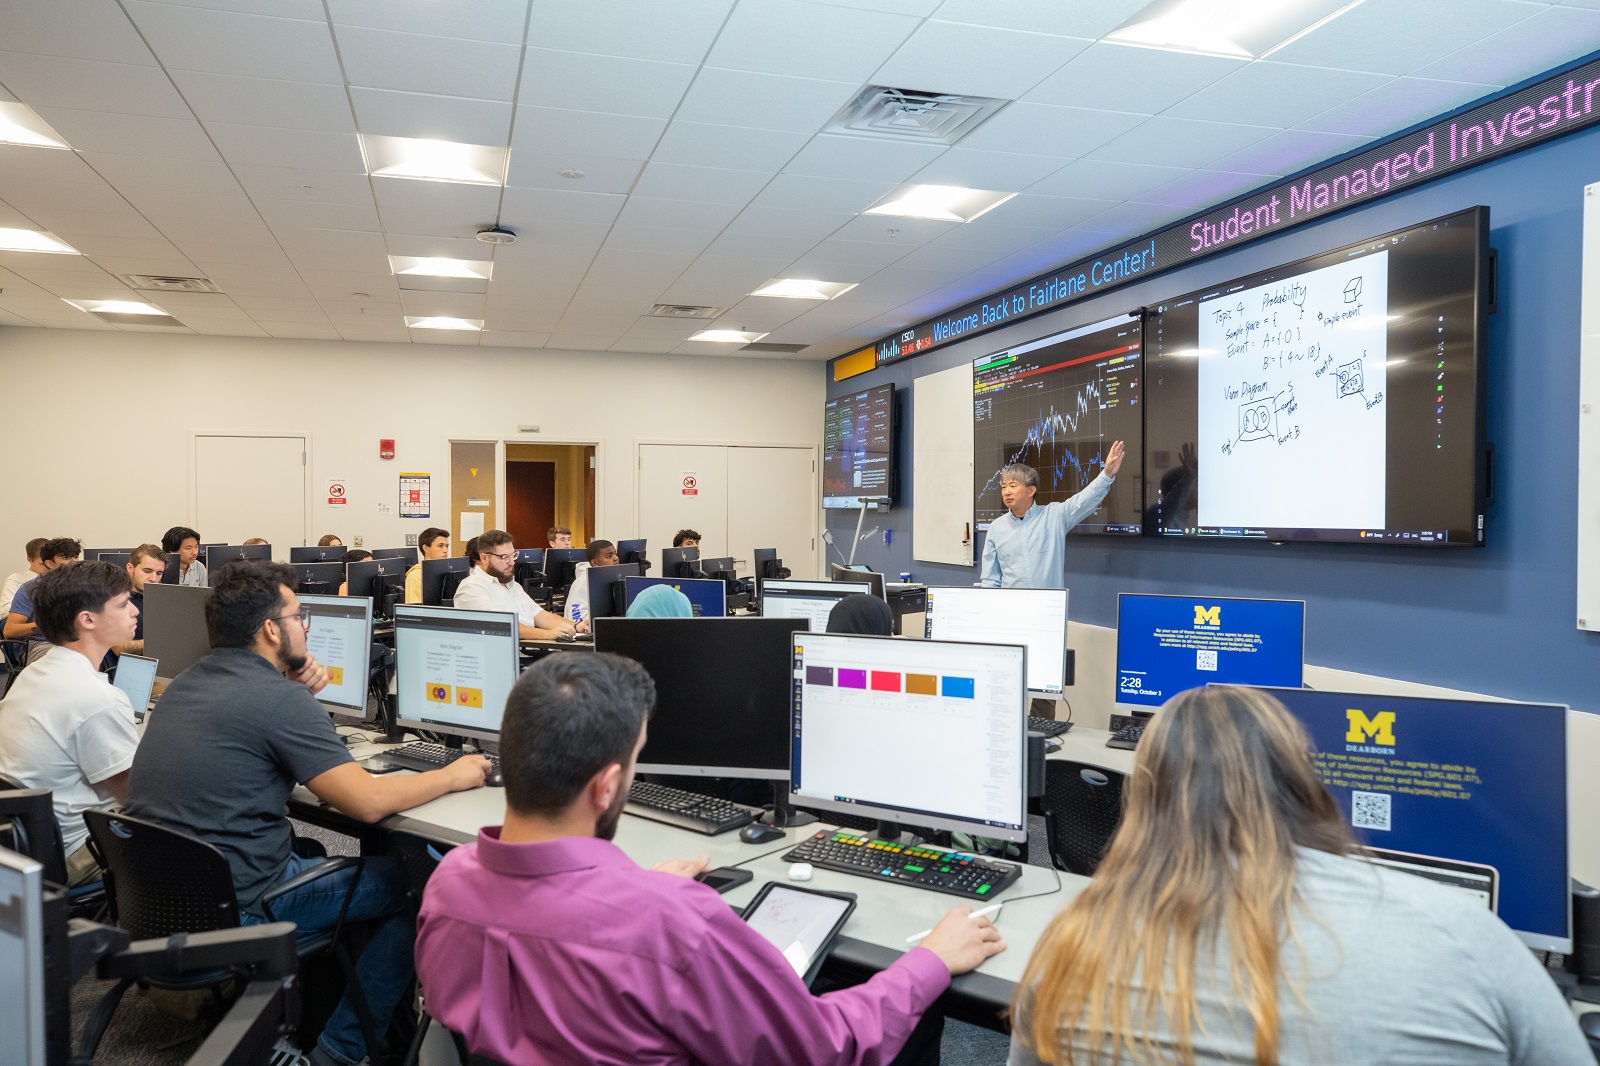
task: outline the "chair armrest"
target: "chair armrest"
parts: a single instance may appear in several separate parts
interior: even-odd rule
[[[327,859],[268,890],[261,898],[261,907],[269,921],[277,921],[270,906],[272,902],[293,891],[322,878],[347,869],[355,869],[358,875],[353,879],[340,914],[340,924],[343,920],[344,910],[348,905],[350,897],[359,881],[359,874],[364,861],[359,857],[344,856]]]

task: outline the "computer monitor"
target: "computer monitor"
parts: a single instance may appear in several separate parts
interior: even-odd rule
[[[289,564],[295,572],[298,582],[298,589],[313,593],[336,594],[345,577],[345,567],[343,562],[309,562]]]
[[[836,604],[849,596],[860,594],[870,594],[871,588],[868,583],[830,582],[817,582],[786,580],[768,580],[763,583],[761,610],[762,617],[798,618],[807,620],[810,632],[826,632],[829,615]]]
[[[589,618],[624,616],[629,602],[626,595],[625,578],[642,576],[642,564],[634,562],[604,566],[591,566],[587,572],[589,600]]]
[[[147,583],[144,590],[143,610],[144,654],[158,661],[158,678],[169,682],[210,651],[209,636],[203,609],[210,590],[204,587]]]
[[[981,644],[803,632],[794,635],[790,790],[797,805],[1013,841],[1025,841],[1027,826],[1027,649],[1020,645]]]
[[[1067,589],[1014,589],[961,586],[928,588],[924,635],[929,639],[969,642],[1021,644],[1028,648],[1028,688],[1031,695],[1047,699],[1062,695],[1066,683]]]
[[[270,544],[241,545],[210,545],[203,555],[208,575],[212,575],[231,562],[245,560],[272,560],[272,548]]]
[[[1498,877],[1498,916],[1534,950],[1571,952],[1567,732],[1570,713],[1565,706],[1362,694],[1283,688],[1268,689],[1302,724],[1309,735],[1316,769],[1360,843],[1384,849],[1384,865],[1400,864],[1478,896]],[[1459,868],[1442,870],[1432,860],[1447,860]]]
[[[571,548],[565,549],[551,548],[545,550],[544,565],[547,586],[556,590],[568,588],[575,579],[576,565],[587,560],[587,548]]]
[[[346,565],[346,593],[350,596],[365,596],[374,600],[374,617],[388,617],[394,601],[403,598],[403,588],[405,575],[410,565],[404,559],[390,558],[364,560]]]
[[[421,588],[422,604],[430,606],[451,606],[455,590],[472,569],[470,561],[463,557],[450,557],[445,559],[423,560],[421,564]]]
[[[44,886],[43,866],[31,859],[0,847],[0,915],[6,919],[0,922],[0,996],[7,1005],[8,1023],[0,1026],[0,1060],[9,1063],[47,1063]]]
[[[148,708],[159,665],[157,659],[139,655],[123,654],[118,657],[113,677],[113,685],[127,695],[136,720],[142,720]]]
[[[648,571],[650,564],[646,557],[647,543],[646,539],[632,539],[618,541],[616,546],[620,562],[627,563],[637,563],[641,565],[641,574]]]
[[[119,554],[125,556],[131,555],[133,548],[92,549],[86,548],[81,550],[81,559],[85,561],[101,560],[103,555],[109,554],[114,556]],[[125,563],[126,559],[117,564]]]
[[[418,551],[416,547],[406,546],[407,547],[373,549],[372,554],[373,559],[397,559],[406,561],[407,565],[415,565],[418,560]]]
[[[702,557],[699,561],[700,570],[709,577],[726,580],[736,578],[735,562],[732,557],[722,557],[706,558]]]
[[[93,557],[103,562],[107,562],[120,567],[125,567],[131,558],[131,551],[127,552],[106,550],[101,550]],[[91,558],[86,552],[85,558]]]
[[[525,567],[530,568],[535,573],[543,573],[545,549],[539,548],[525,548],[516,550],[515,566],[518,572],[515,576],[519,579],[524,576],[521,572]]]
[[[342,562],[345,554],[349,549],[343,546],[305,546],[289,548],[289,564],[331,562]]]
[[[1305,601],[1132,594],[1119,594],[1115,701],[1132,709],[1153,710],[1181,691],[1211,683],[1299,687],[1303,680]]]
[[[678,547],[662,549],[662,576],[666,578],[691,578],[704,576],[702,569],[697,564],[700,557],[699,547]]]
[[[624,578],[626,603],[629,607],[643,590],[654,585],[668,585],[681,592],[689,599],[696,618],[721,618],[727,616],[727,588],[725,582],[708,579],[653,577],[629,577]]]
[[[783,569],[782,560],[778,557],[776,548],[755,548],[753,552],[753,561],[754,575],[758,581],[783,578],[785,575],[779,572]]]
[[[298,597],[302,607],[311,612],[311,622],[305,638],[308,651],[328,672],[329,684],[315,695],[318,700],[334,712],[366,718],[368,682],[371,671],[373,600],[364,596],[302,595]]]
[[[830,579],[835,582],[868,582],[871,587],[871,594],[887,601],[884,576],[880,573],[869,571],[862,567],[852,567],[834,563],[830,565]]]
[[[484,740],[498,740],[505,704],[518,673],[518,620],[516,614],[401,604],[394,609],[397,674],[397,726]]]
[[[638,772],[785,780],[789,775],[789,728],[791,640],[806,624],[799,619],[602,619],[595,624],[595,650],[623,655],[641,663],[656,682],[657,702],[637,764]]]

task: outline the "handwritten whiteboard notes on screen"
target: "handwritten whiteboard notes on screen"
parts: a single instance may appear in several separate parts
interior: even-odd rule
[[[1585,187],[1580,333],[1580,395],[1578,490],[1577,628],[1600,633],[1600,182]]]
[[[1199,504],[1199,525],[1281,528],[1383,527],[1385,523],[1386,425],[1385,397],[1388,278],[1388,251],[1200,301],[1197,350],[1199,456],[1208,476]]]
[[[947,370],[915,379],[913,405],[913,480],[912,555],[915,560],[966,566],[973,564],[973,467],[972,364],[967,360]]]

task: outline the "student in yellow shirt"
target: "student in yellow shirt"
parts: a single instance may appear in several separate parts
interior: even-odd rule
[[[419,535],[418,543],[422,560],[437,560],[449,557],[451,545],[449,530],[430,526]],[[405,580],[405,604],[422,604],[421,562],[408,569]]]

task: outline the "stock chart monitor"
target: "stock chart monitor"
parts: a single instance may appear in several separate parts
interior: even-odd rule
[[[1036,503],[1063,502],[1089,485],[1101,470],[1112,442],[1124,440],[1129,458],[1103,504],[1072,531],[1081,534],[1139,535],[1142,530],[1142,490],[1138,457],[1142,452],[1141,364],[1143,323],[1139,315],[1125,315],[1032,340],[975,360],[973,370],[975,516],[980,531],[1005,512],[1000,493],[1001,469],[1018,462],[1037,469],[1040,481]]]

